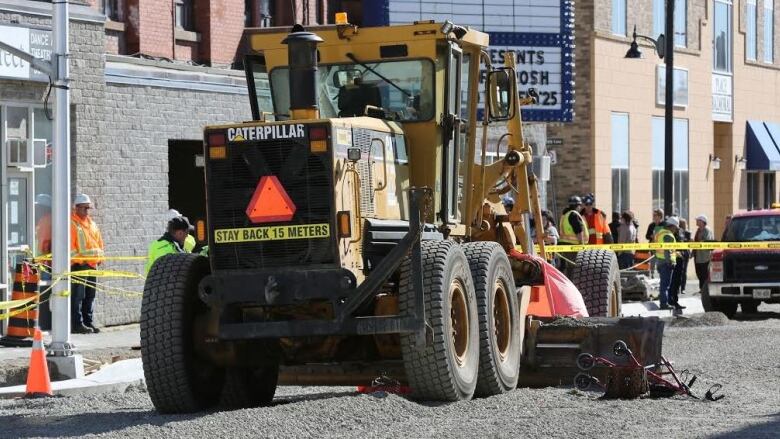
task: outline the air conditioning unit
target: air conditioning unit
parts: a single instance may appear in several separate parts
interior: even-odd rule
[[[6,140],[8,160],[7,161],[8,166],[23,167],[31,166],[31,155],[28,147],[28,143],[27,139],[14,138],[10,138]]]

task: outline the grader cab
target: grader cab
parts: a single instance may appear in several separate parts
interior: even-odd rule
[[[619,316],[620,286],[615,255],[604,251],[580,252],[572,278],[580,291],[535,253],[528,217],[541,218],[535,178],[529,170],[533,152],[523,139],[520,107],[531,101],[518,98],[513,54],[508,54],[504,68],[491,67],[487,34],[448,23],[421,22],[408,25],[359,29],[345,22],[331,27],[248,30],[249,47],[256,53],[245,60],[253,121],[204,128],[209,246],[209,257],[183,254],[165,256],[154,264],[146,281],[141,323],[144,370],[151,399],[160,412],[189,412],[219,404],[230,407],[268,404],[279,384],[364,385],[382,375],[409,386],[417,399],[455,401],[508,392],[521,383],[546,385],[572,382],[572,371],[545,372],[573,366],[580,351],[602,352],[596,333],[625,338],[635,352],[651,357],[660,354],[660,323],[638,319],[605,319],[572,326],[547,324],[556,314]],[[497,163],[487,164],[488,125],[506,123],[505,154]],[[515,197],[515,209],[506,213],[499,198],[508,193]],[[263,103],[262,89],[271,91],[271,107]]]

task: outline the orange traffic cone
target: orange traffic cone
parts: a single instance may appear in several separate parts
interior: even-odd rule
[[[35,328],[32,350],[28,373],[26,388],[26,397],[34,397],[53,396],[51,384],[41,332],[39,328]]]

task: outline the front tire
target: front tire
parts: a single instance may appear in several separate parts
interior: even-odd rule
[[[521,352],[521,325],[519,308],[512,271],[506,253],[500,244],[493,242],[475,242],[465,244],[463,248],[469,263],[477,297],[480,332],[480,359],[476,394],[480,396],[489,396],[505,393],[517,387]]]
[[[571,270],[571,280],[579,290],[583,297],[589,316],[594,317],[619,317],[621,313],[621,306],[622,296],[618,261],[614,252],[607,250],[584,250],[577,253],[576,264]]]
[[[165,255],[158,259],[152,267],[145,283],[142,302],[140,328],[142,360],[147,389],[154,406],[162,413],[189,413],[209,408],[217,402],[223,385],[224,371],[196,354],[194,332],[196,318],[205,314],[208,308],[197,298],[198,282],[210,272],[207,258],[193,254],[178,253]]]
[[[452,401],[467,400],[473,397],[477,383],[479,360],[479,330],[476,298],[467,260],[461,247],[453,241],[424,241],[421,246],[426,327],[431,333],[425,346],[418,348],[415,344],[415,334],[401,334],[401,348],[406,375],[414,398],[422,400]],[[400,286],[399,311],[400,315],[408,315],[414,306],[415,296],[412,286],[411,265],[408,257],[402,266]]]

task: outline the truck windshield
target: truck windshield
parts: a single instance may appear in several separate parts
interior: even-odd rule
[[[767,215],[763,216],[737,217],[732,219],[728,226],[725,237],[726,241],[740,242],[741,241],[773,241],[780,240],[780,215]]]
[[[434,114],[434,64],[429,60],[404,60],[402,61],[366,62],[362,65],[358,64],[345,64],[319,65],[319,93],[320,117],[326,118],[360,116],[364,115],[366,106],[380,107],[384,109],[389,119],[400,121],[423,121],[431,119]],[[271,71],[270,78],[274,110],[278,119],[283,119],[279,115],[289,113],[289,76],[287,67],[278,67]]]

